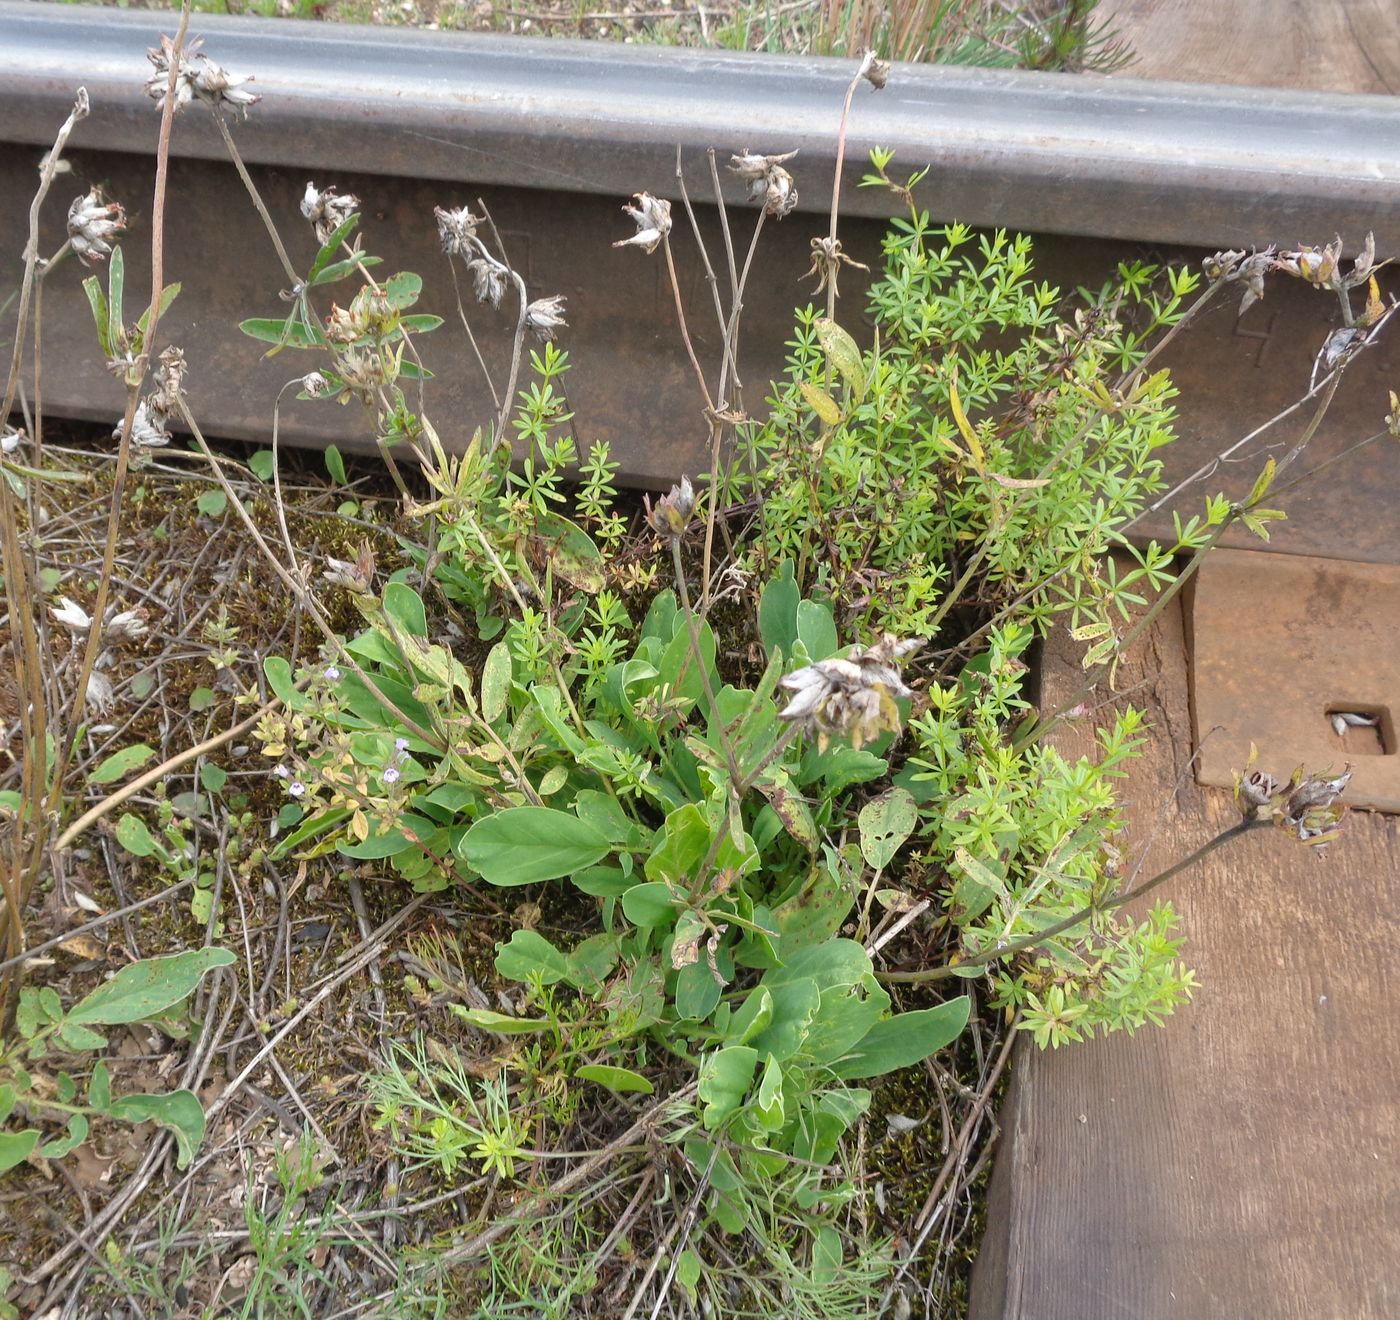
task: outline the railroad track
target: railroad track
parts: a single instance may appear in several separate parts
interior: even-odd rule
[[[829,200],[839,108],[851,70],[847,62],[203,16],[192,27],[226,69],[255,75],[263,99],[234,133],[279,226],[308,258],[313,241],[296,209],[308,178],[361,196],[367,239],[389,268],[425,274],[425,310],[456,318],[432,215],[434,205],[464,205],[483,195],[533,293],[567,296],[570,400],[583,438],[608,438],[628,480],[651,486],[704,466],[703,428],[660,266],[609,246],[630,229],[617,206],[639,188],[675,198],[677,148],[703,231],[719,250],[706,150],[798,151],[799,210],[765,234],[745,308],[746,379],[763,382],[778,369],[794,306],[810,296],[800,279]],[[938,217],[1036,233],[1040,271],[1060,287],[1098,283],[1120,257],[1191,259],[1216,248],[1361,238],[1373,230],[1381,253],[1400,252],[1400,100],[1376,96],[1340,96],[903,65],[882,93],[861,85],[853,108],[842,200],[846,250],[873,263],[892,198],[855,187],[870,146],[894,147],[905,167],[933,165],[919,200]],[[94,107],[71,141],[73,193],[97,181],[132,211],[131,280],[144,281],[140,229],[152,171],[157,116],[143,92],[146,53],[171,15],[0,1],[0,248],[16,272],[37,162],[82,84]],[[246,316],[276,314],[282,276],[208,115],[184,114],[173,137],[167,267],[185,286],[169,325],[192,361],[191,395],[210,432],[238,439],[266,436],[272,396],[299,364],[266,359],[235,327]],[[1299,393],[1332,311],[1313,291],[1289,281],[1241,323],[1225,307],[1189,337],[1173,364],[1188,401],[1169,470],[1187,474],[1222,436],[1241,432]],[[45,306],[45,398],[50,413],[104,419],[120,412],[122,388],[103,372],[84,299],[59,279]],[[1319,491],[1297,551],[1400,559],[1400,531]],[[489,415],[489,401],[447,328],[421,345],[436,374],[434,415],[462,421]],[[1327,424],[1338,437],[1355,436],[1397,375],[1393,350],[1356,364]],[[363,436],[354,416],[323,404],[287,409],[282,432],[290,442],[354,446]],[[686,244],[677,244],[683,288],[692,307],[708,305],[701,268]],[[738,231],[750,223],[740,184],[726,179],[726,200]],[[1376,489],[1400,475],[1400,459],[1378,454]],[[716,352],[708,319],[696,314],[697,350]],[[844,316],[857,320],[862,298],[854,281],[845,287]],[[64,208],[52,205],[47,233],[57,247]]]

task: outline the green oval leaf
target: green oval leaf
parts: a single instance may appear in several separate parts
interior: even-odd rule
[[[135,1022],[162,1012],[189,996],[207,971],[234,963],[234,954],[224,949],[206,947],[158,958],[144,960],[125,967],[111,980],[98,987],[71,1009],[66,1019],[70,1023],[96,1023],[112,1025]]]
[[[0,1173],[3,1173],[25,1161],[38,1143],[41,1135],[39,1131],[32,1129],[27,1129],[16,1133],[0,1132]]]
[[[425,609],[422,599],[414,589],[403,583],[391,582],[384,588],[383,605],[385,613],[399,629],[413,637],[426,638],[428,634]]]
[[[858,816],[861,851],[868,864],[878,871],[888,866],[900,848],[911,835],[917,822],[917,808],[913,797],[905,788],[894,787],[864,806]]]
[[[143,744],[137,744],[122,749],[107,757],[88,777],[88,783],[95,785],[103,785],[125,778],[144,765],[156,755],[154,749]]]
[[[591,1081],[617,1093],[629,1093],[654,1094],[654,1086],[646,1077],[632,1070],[618,1066],[588,1064],[576,1070],[575,1076],[586,1081]]]
[[[875,1077],[918,1063],[952,1042],[967,1025],[971,1003],[967,996],[960,996],[934,1008],[902,1013],[875,1024],[846,1056],[832,1065],[833,1075],[843,1080],[856,1080]]]
[[[125,813],[118,822],[115,833],[118,843],[128,852],[137,857],[149,857],[159,852],[159,847],[144,822],[138,817],[130,813]]]
[[[597,863],[612,850],[609,840],[599,831],[573,814],[545,807],[527,806],[508,808],[475,822],[462,838],[460,854],[488,883],[504,887],[523,885],[570,875]]]
[[[179,1090],[165,1095],[135,1094],[122,1097],[112,1102],[108,1110],[111,1115],[135,1123],[153,1121],[173,1132],[177,1146],[177,1168],[186,1169],[203,1139],[205,1130],[205,1115],[198,1097],[190,1090]]]
[[[454,1016],[470,1025],[482,1030],[501,1035],[529,1034],[548,1029],[551,1025],[548,1019],[524,1019],[486,1009],[468,1009],[457,1005]]]
[[[521,929],[514,932],[509,942],[499,948],[495,962],[496,971],[508,979],[525,983],[536,975],[547,985],[566,979],[570,970],[566,956],[546,939],[534,931]]]

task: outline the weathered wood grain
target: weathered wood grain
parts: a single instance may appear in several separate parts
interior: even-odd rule
[[[1400,988],[1395,968],[1400,942],[1400,843],[1395,817],[1355,811],[1340,842],[1319,855],[1269,831],[1235,843],[1171,885],[1201,989],[1165,1026],[1044,1054],[1019,1046],[994,1179],[988,1232],[974,1281],[972,1320],[1387,1320],[1400,1314]],[[1190,726],[1181,612],[1169,609],[1120,679],[1124,689],[1147,677],[1154,741],[1127,781],[1133,844],[1147,849],[1146,876],[1168,864],[1236,818],[1229,792],[1199,788],[1189,774]],[[1043,699],[1052,706],[1078,686],[1077,649],[1062,640],[1046,648]],[[1090,728],[1081,726],[1059,740],[1067,754],[1090,750]]]
[[[1400,15],[1395,0],[1103,0],[1096,14],[1112,21],[1139,58],[1122,72],[1127,76],[1199,82],[1345,92],[1400,93]]]

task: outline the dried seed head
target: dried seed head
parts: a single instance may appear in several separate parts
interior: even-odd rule
[[[882,89],[887,85],[890,69],[889,62],[875,57],[873,51],[866,50],[861,69],[861,75],[877,90]]]
[[[84,264],[92,264],[106,258],[111,252],[110,240],[126,228],[126,214],[118,203],[105,201],[101,189],[95,186],[86,195],[76,198],[70,206],[67,219],[67,232],[73,251]]]
[[[103,630],[103,645],[113,646],[125,644],[139,639],[147,634],[147,622],[150,616],[149,610],[143,606],[111,614]]]
[[[638,246],[648,253],[652,253],[671,230],[671,203],[667,200],[658,198],[647,192],[634,194],[631,205],[624,204],[622,209],[636,223],[637,231],[633,236],[613,243],[613,247]]]
[[[688,476],[683,476],[680,482],[672,487],[669,493],[660,497],[653,506],[649,496],[644,497],[647,521],[654,531],[666,537],[677,538],[685,533],[694,510],[695,500],[694,490]]]
[[[435,207],[434,212],[437,221],[439,237],[444,252],[450,255],[461,255],[472,250],[472,242],[476,237],[476,226],[482,223],[482,217],[474,216],[467,207],[452,209]]]
[[[66,596],[61,596],[58,607],[51,607],[50,613],[55,621],[71,632],[84,636],[91,626],[92,620],[90,615],[78,604]]]
[[[332,388],[327,378],[320,371],[313,371],[302,378],[301,383],[302,390],[308,397],[315,399],[324,397],[331,393]]]
[[[821,293],[829,284],[837,290],[837,280],[842,264],[868,272],[868,266],[851,258],[844,253],[840,239],[824,235],[811,239],[812,265],[802,278],[816,277],[818,281],[814,293]]]
[[[506,271],[500,264],[485,257],[478,257],[468,262],[467,269],[472,276],[474,293],[478,301],[488,304],[493,307],[499,307],[506,288]]]
[[[367,594],[372,590],[375,572],[375,556],[369,541],[361,543],[356,561],[346,561],[327,556],[323,578],[332,584],[341,586],[357,594]]]
[[[1314,843],[1325,842],[1333,837],[1346,811],[1339,801],[1352,776],[1352,767],[1348,764],[1340,775],[1332,776],[1327,772],[1301,778],[1283,804],[1279,819],[1279,825],[1303,842]]]
[[[790,213],[797,204],[798,196],[793,177],[782,165],[797,154],[795,150],[784,154],[767,156],[754,154],[747,150],[732,156],[729,168],[746,183],[750,200],[762,200],[765,214],[780,219]]]
[[[554,339],[556,330],[568,327],[563,315],[564,297],[559,295],[549,297],[538,299],[528,305],[526,312],[526,325],[541,342]]]
[[[111,710],[115,702],[115,688],[110,678],[99,669],[94,668],[89,675],[88,684],[84,703],[100,715],[105,715]]]
[[[171,416],[178,412],[178,399],[182,391],[186,364],[182,349],[171,345],[161,353],[158,366],[154,374],[156,386],[147,399],[152,414],[164,425]]]
[[[1281,788],[1279,781],[1265,771],[1252,770],[1236,779],[1236,799],[1242,814],[1246,819],[1252,819],[1258,815],[1260,810],[1270,804]]]
[[[165,417],[153,414],[148,405],[148,400],[144,399],[139,403],[134,415],[132,429],[132,443],[139,448],[153,448],[167,445],[172,438],[165,426]],[[112,434],[114,439],[120,439],[122,430],[120,422]]]
[[[176,111],[193,100],[199,99],[212,106],[226,106],[246,113],[247,108],[262,98],[245,88],[251,77],[231,75],[201,51],[202,39],[197,38],[186,43],[180,55],[175,85]],[[175,43],[167,36],[162,35],[159,48],[148,50],[147,56],[155,71],[145,84],[146,94],[156,100],[157,109],[163,109],[169,90],[169,78]]]
[[[362,330],[357,317],[352,309],[343,308],[333,302],[331,310],[324,323],[324,328],[328,339],[333,343],[350,344],[362,337]]]
[[[300,207],[301,213],[313,225],[318,241],[324,244],[329,238],[356,210],[360,200],[352,194],[336,194],[332,185],[323,190],[317,189],[314,182],[308,182]]]
[[[1234,282],[1243,285],[1245,290],[1240,307],[1240,316],[1264,295],[1264,276],[1274,267],[1275,254],[1272,248],[1247,254],[1242,250],[1229,250],[1218,252],[1204,259],[1203,270],[1207,278],[1213,281]]]
[[[1275,268],[1300,278],[1318,287],[1339,288],[1344,287],[1339,270],[1342,248],[1342,241],[1339,236],[1323,248],[1305,245],[1296,250],[1279,253],[1274,264]]]
[[[1347,287],[1354,287],[1367,281],[1376,268],[1375,253],[1375,241],[1373,232],[1368,232],[1361,251],[1353,262],[1351,271],[1346,280]]]
[[[918,639],[899,640],[887,633],[872,647],[853,647],[848,658],[830,658],[787,675],[779,684],[794,695],[779,717],[796,724],[816,737],[819,750],[823,750],[834,737],[849,738],[858,749],[886,732],[899,732],[901,725],[896,698],[912,696],[900,673],[900,661],[923,645]]]

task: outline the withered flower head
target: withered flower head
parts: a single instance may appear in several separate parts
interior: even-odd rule
[[[901,726],[896,698],[912,696],[900,673],[900,661],[923,645],[919,639],[899,640],[887,633],[869,648],[853,647],[848,658],[829,658],[783,677],[779,686],[795,694],[779,718],[794,722],[816,737],[819,750],[824,750],[832,738],[847,738],[858,749],[886,732],[898,732]]]
[[[8,454],[17,450],[25,437],[23,429],[15,429],[5,425],[0,431],[0,454]]]
[[[624,204],[622,209],[636,223],[637,231],[633,236],[613,243],[613,247],[638,246],[648,253],[652,253],[671,230],[671,203],[667,200],[658,198],[647,192],[634,194],[631,205]]]
[[[165,426],[165,418],[155,413],[149,408],[147,399],[143,399],[138,405],[133,419],[132,434],[132,443],[139,448],[153,448],[167,445],[172,438]],[[119,440],[121,436],[120,422],[113,433],[113,438]]]
[[[813,293],[821,293],[829,284],[836,290],[840,267],[844,265],[867,271],[869,267],[845,254],[840,239],[824,235],[812,238],[810,245],[812,256],[812,264],[802,278],[816,277],[818,282]]]
[[[877,90],[882,89],[887,85],[890,68],[889,62],[876,57],[873,51],[866,50],[859,73]]]
[[[682,536],[687,528],[694,510],[695,500],[694,490],[688,476],[682,476],[680,482],[672,487],[669,493],[659,498],[653,506],[649,496],[644,496],[647,522],[659,535],[675,538]]]
[[[526,325],[541,342],[554,339],[556,330],[568,327],[563,315],[564,301],[562,294],[535,300],[528,305],[526,312]]]
[[[67,231],[72,250],[84,264],[92,264],[107,257],[111,251],[110,240],[126,228],[126,215],[119,203],[105,201],[101,189],[95,186],[86,195],[76,198],[70,206],[67,219]]]
[[[199,99],[213,106],[223,105],[246,113],[247,108],[262,98],[245,88],[252,78],[248,76],[235,76],[230,74],[201,51],[202,39],[196,38],[186,43],[180,55],[175,85],[176,111],[193,100]],[[146,94],[156,100],[157,108],[163,109],[169,89],[169,77],[174,48],[172,39],[162,34],[160,47],[148,51],[148,58],[155,70],[145,85]]]
[[[1236,800],[1245,819],[1252,819],[1258,815],[1261,809],[1268,806],[1280,790],[1281,786],[1278,780],[1266,771],[1252,769],[1243,775],[1237,775],[1235,790]]]
[[[186,364],[183,352],[178,346],[170,346],[161,353],[158,365],[154,374],[156,387],[146,399],[152,414],[163,427],[169,417],[178,411],[178,398],[182,390]]]
[[[371,544],[366,540],[359,547],[356,561],[346,561],[327,556],[323,578],[332,584],[341,586],[357,594],[368,594],[372,589],[375,572],[375,556]]]
[[[313,225],[318,241],[324,244],[335,230],[356,211],[360,200],[352,194],[336,194],[332,184],[323,190],[318,189],[313,182],[308,182],[300,207],[301,213]]]
[[[60,596],[58,607],[51,607],[50,612],[54,620],[68,630],[76,634],[86,634],[92,624],[91,616],[78,604],[66,596]]]
[[[482,223],[482,217],[474,216],[467,207],[452,209],[435,207],[434,212],[437,222],[440,241],[444,252],[450,255],[460,255],[471,250],[471,242],[476,236],[476,226]]]
[[[328,379],[320,371],[313,371],[304,376],[301,381],[301,389],[310,399],[316,399],[324,397],[331,393],[332,388]]]
[[[796,207],[798,196],[793,177],[782,165],[797,154],[796,150],[782,154],[765,156],[752,153],[746,150],[732,155],[729,169],[747,184],[750,200],[762,200],[765,214],[780,220]]]
[[[1296,250],[1279,253],[1275,262],[1275,268],[1298,277],[1316,286],[1323,287],[1341,287],[1339,270],[1342,248],[1342,241],[1339,236],[1323,248],[1303,244]]]
[[[1264,295],[1264,277],[1274,266],[1275,254],[1272,248],[1247,254],[1242,250],[1229,250],[1218,252],[1204,259],[1202,264],[1204,273],[1209,280],[1240,283],[1245,289],[1239,311],[1240,316]]]
[[[105,645],[114,646],[138,640],[148,632],[147,623],[151,613],[146,607],[139,607],[110,614],[103,631],[103,641]]]
[[[472,275],[474,292],[477,300],[493,307],[499,307],[506,288],[506,271],[500,264],[485,257],[477,257],[467,263],[467,270]]]
[[[1295,784],[1283,803],[1279,817],[1279,825],[1305,843],[1324,843],[1335,836],[1346,809],[1338,802],[1352,776],[1352,767],[1348,764],[1340,775],[1333,776],[1328,771],[1303,777],[1295,773]]]
[[[363,336],[355,310],[344,308],[333,302],[331,311],[325,319],[324,328],[328,339],[333,343],[351,344]]]

